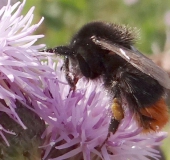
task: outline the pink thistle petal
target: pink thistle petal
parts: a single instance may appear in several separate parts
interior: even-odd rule
[[[18,2],[11,7],[9,0],[7,6],[4,6],[0,11],[0,56],[1,54],[0,63],[0,97],[3,101],[0,101],[0,110],[7,114],[15,121],[19,124],[25,129],[27,128],[20,118],[16,112],[17,107],[15,102],[18,100],[23,102],[26,106],[31,103],[35,105],[35,107],[39,107],[39,104],[43,104],[45,108],[50,102],[52,97],[46,95],[44,91],[47,86],[45,79],[49,78],[54,79],[55,77],[53,71],[50,67],[41,64],[41,58],[46,58],[46,55],[43,53],[38,51],[38,49],[42,49],[43,45],[33,45],[38,39],[43,37],[43,35],[32,35],[42,22],[43,18],[35,25],[31,25],[33,19],[33,15],[34,7],[31,8],[25,16],[21,14],[26,1],[24,0],[22,3]]]
[[[116,133],[111,135],[102,147],[101,145],[106,139],[108,133],[108,129],[111,115],[110,110],[110,98],[104,90],[102,82],[100,80],[94,82],[81,78],[76,85],[76,90],[73,92],[69,92],[70,89],[64,77],[64,73],[60,69],[62,65],[62,60],[58,59],[57,65],[50,58],[47,65],[53,68],[55,68],[56,72],[57,79],[53,80],[47,79],[48,87],[52,96],[54,100],[50,106],[44,110],[43,110],[46,115],[46,119],[43,113],[43,119],[45,119],[48,125],[45,133],[42,137],[48,137],[48,141],[42,146],[46,151],[44,155],[44,160],[50,159],[52,160],[69,159],[89,159],[120,159],[124,160],[124,156],[128,159],[144,159],[148,160],[147,156],[154,157],[156,160],[159,156],[155,149],[150,148],[149,144],[155,145],[159,145],[161,140],[162,140],[167,136],[163,132],[151,134],[141,134],[142,129],[138,127],[134,119],[134,117],[129,111],[127,106],[128,102],[124,102],[125,113],[125,117],[122,121]],[[55,152],[55,156],[50,153]],[[52,146],[48,145],[52,143]],[[51,155],[53,158],[50,158]]]

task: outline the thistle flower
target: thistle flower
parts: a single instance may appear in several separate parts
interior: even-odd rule
[[[48,98],[43,92],[47,85],[44,83],[44,79],[54,77],[52,73],[53,71],[49,67],[41,65],[40,56],[38,50],[45,46],[43,45],[33,45],[38,39],[43,37],[43,35],[31,35],[38,27],[42,23],[43,17],[36,25],[31,25],[33,18],[33,13],[34,7],[31,8],[25,16],[21,15],[21,12],[25,4],[25,0],[23,3],[18,2],[11,6],[9,0],[7,6],[2,7],[0,11],[0,73],[0,112],[8,115],[12,119],[20,125],[21,125],[23,129],[26,129],[27,127],[22,121],[16,112],[17,107],[16,102],[19,101],[26,105],[28,107],[33,105],[38,107],[38,103],[48,102]],[[5,141],[8,146],[10,145],[5,137],[4,133],[16,134],[12,132],[7,132],[8,126],[3,125],[1,128],[0,133],[1,136]],[[0,125],[3,120],[1,117]]]
[[[41,136],[45,129],[45,124],[43,120],[35,113],[23,105],[18,101],[16,103],[17,109],[16,107],[16,112],[22,121],[27,127],[29,129],[24,129],[11,118],[10,116],[3,112],[0,112],[1,121],[1,124],[10,130],[12,130],[14,134],[7,134],[6,137],[7,141],[9,145],[7,146],[4,141],[0,140],[0,159],[7,160],[23,160],[27,159],[32,160],[36,160],[41,159],[42,150],[38,148],[38,147],[43,144],[43,140],[42,140]]]
[[[109,108],[110,104],[110,99],[106,92],[104,91],[102,82],[99,80],[94,82],[81,78],[76,85],[76,89],[73,93],[70,89],[64,77],[64,73],[62,73],[60,69],[62,65],[62,60],[58,60],[57,64],[49,61],[49,65],[54,68],[56,68],[56,72],[57,78],[55,81],[48,80],[49,89],[51,94],[54,99],[53,105],[44,112],[49,114],[48,115],[45,120],[49,124],[44,134],[47,140],[45,144],[41,147],[45,149],[45,154],[43,160],[47,160],[80,159],[88,159],[86,160],[95,159],[99,159],[112,160],[116,159],[123,160],[127,159],[134,160],[145,160],[150,159],[147,157],[152,157],[159,160],[159,155],[157,151],[153,149],[150,145],[159,145],[160,141],[165,138],[165,133],[161,132],[160,133],[142,134],[140,129],[134,121],[133,116],[127,108],[128,103],[124,102],[125,113],[125,117],[122,121],[117,131],[114,135],[110,133],[110,137],[106,140],[109,125],[111,117],[111,113]]]
[[[147,160],[149,156],[158,159],[159,155],[150,145],[158,145],[161,140],[165,138],[165,133],[162,132],[153,134],[141,135],[141,130],[136,124],[131,113],[127,108],[128,103],[124,101],[125,116],[115,134],[110,134],[109,138],[107,139],[109,125],[111,116],[110,105],[110,98],[105,91],[101,80],[91,81],[82,78],[78,81],[75,92],[71,91],[69,86],[65,79],[64,72],[61,71],[62,59],[57,59],[57,63],[53,61],[49,56],[47,65],[40,61],[47,53],[37,52],[42,49],[43,45],[34,45],[35,41],[44,36],[40,35],[31,35],[38,27],[42,21],[35,25],[30,26],[33,18],[33,8],[24,16],[20,15],[26,1],[22,3],[19,2],[11,6],[8,0],[8,4],[0,10],[0,52],[1,56],[0,61],[0,119],[1,137],[4,141],[0,141],[0,158],[11,160],[19,160],[28,159],[33,160],[44,159],[42,160],[84,159],[88,160],[93,159],[103,159],[107,160],[112,159],[117,159],[121,160],[128,159],[135,159]]]

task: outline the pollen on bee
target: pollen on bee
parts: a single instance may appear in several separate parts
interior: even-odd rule
[[[124,117],[124,112],[121,104],[119,100],[117,99],[119,98],[114,98],[113,101],[113,103],[111,107],[112,112],[113,116],[117,121],[121,121]]]

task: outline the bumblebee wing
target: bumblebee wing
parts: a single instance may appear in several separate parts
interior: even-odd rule
[[[142,72],[150,76],[156,80],[165,88],[170,89],[170,80],[169,75],[158,66],[151,60],[138,51],[133,48],[132,49],[132,50],[126,48],[112,43],[112,42],[103,39],[99,39],[93,35],[92,40],[95,44],[100,46],[104,49],[111,51],[110,54],[115,54],[115,53],[124,59],[131,64],[136,68]]]

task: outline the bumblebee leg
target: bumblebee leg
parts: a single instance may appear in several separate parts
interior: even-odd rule
[[[65,72],[65,76],[67,81],[70,86],[70,89],[69,94],[73,89],[73,92],[76,88],[76,84],[78,80],[78,77],[74,75],[73,74],[73,79],[71,75],[70,76],[69,63],[69,59],[70,58],[66,57],[64,59],[64,65],[62,66],[62,70],[63,68]]]
[[[117,130],[121,120],[124,118],[124,112],[122,107],[121,102],[118,98],[114,98],[113,101],[113,103],[111,107],[112,112],[112,116],[109,127],[107,136],[106,138],[100,147],[101,149],[102,147],[106,142],[110,136],[111,132],[112,133],[114,134]]]
[[[75,79],[70,76],[69,63],[69,59],[70,58],[66,57],[64,59],[64,66],[63,67],[65,71],[65,76],[67,81],[71,88],[71,90],[75,90],[76,86],[76,82],[75,84],[74,80]]]
[[[101,149],[106,142],[110,136],[110,132],[108,132],[107,136],[99,148],[101,151]]]

